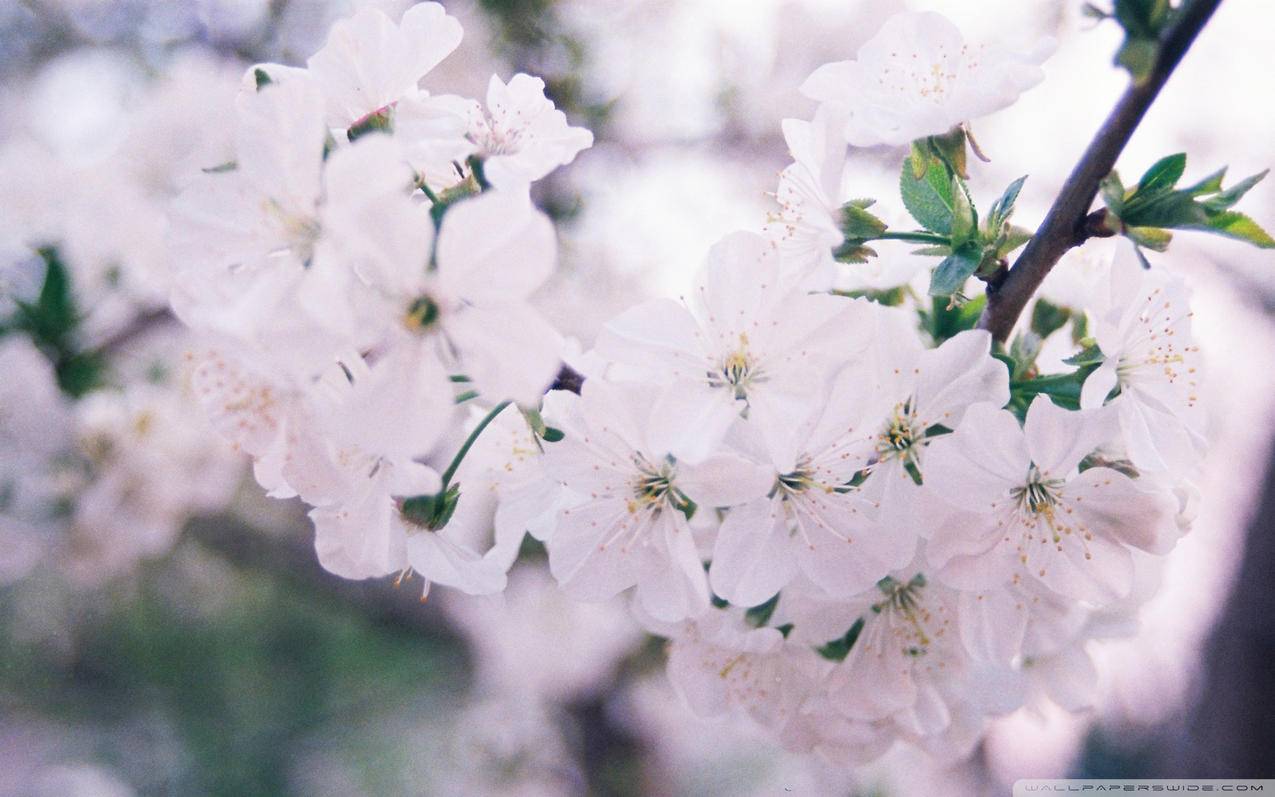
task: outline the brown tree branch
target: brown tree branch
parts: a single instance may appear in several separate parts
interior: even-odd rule
[[[1086,220],[1102,180],[1112,171],[1119,156],[1147,111],[1200,31],[1220,4],[1222,0],[1185,0],[1176,19],[1162,35],[1156,64],[1148,77],[1141,83],[1131,83],[1067,179],[1041,225],[1002,281],[988,288],[988,302],[978,326],[990,331],[995,339],[1002,342],[1007,340],[1019,316],[1039,286],[1066,251],[1090,237]]]

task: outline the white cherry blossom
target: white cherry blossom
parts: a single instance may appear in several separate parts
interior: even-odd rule
[[[483,158],[483,173],[490,184],[504,188],[523,186],[540,179],[559,166],[569,164],[579,152],[590,147],[593,142],[592,133],[586,129],[569,126],[565,117],[544,94],[544,80],[520,73],[514,75],[507,84],[494,74],[489,82],[485,107],[473,101],[469,106],[469,137],[476,147],[476,154]]]
[[[730,235],[713,247],[701,272],[691,305],[660,298],[634,307],[607,323],[596,344],[598,354],[634,369],[638,378],[675,386],[664,393],[652,419],[677,456],[694,462],[708,456],[743,409],[766,430],[780,430],[813,412],[835,366],[863,349],[867,341],[856,333],[867,305],[836,296],[810,294],[782,279],[781,265],[774,249],[757,234],[740,232]]]
[[[1033,401],[1022,429],[1012,414],[984,404],[971,407],[957,432],[932,445],[926,468],[927,487],[958,509],[950,512],[937,508],[927,554],[941,580],[971,588],[998,587],[1035,579],[1061,595],[1095,605],[1108,604],[1129,593],[1133,576],[1131,547],[1162,554],[1171,548],[1180,534],[1175,521],[1178,503],[1170,492],[1144,479],[1133,479],[1108,467],[1093,467],[1078,472],[1080,461],[1113,434],[1113,419],[1107,411],[1066,411],[1041,395]]]
[[[861,147],[880,145],[902,146],[918,138],[945,133],[954,126],[989,114],[1013,103],[1021,93],[1041,82],[1045,74],[1038,66],[1050,46],[1045,42],[1037,53],[1017,54],[998,46],[966,42],[957,28],[946,18],[934,12],[907,12],[890,17],[873,37],[860,48],[855,59],[825,64],[815,71],[800,88],[803,94],[822,103],[835,103],[847,113],[845,136],[851,145]]]
[[[1106,359],[1086,380],[1081,395],[1082,407],[1101,407],[1113,390],[1119,388],[1119,395],[1110,402],[1117,413],[1129,459],[1140,468],[1191,473],[1204,452],[1203,413],[1199,403],[1202,359],[1191,333],[1190,293],[1181,278],[1160,268],[1143,270],[1130,244],[1122,244],[1111,263],[1109,283],[1093,304],[1093,335]]]
[[[768,227],[768,233],[777,239],[785,265],[814,286],[826,287],[832,284],[835,267],[833,252],[845,239],[838,225],[839,210],[846,198],[844,187],[848,171],[844,115],[835,106],[821,105],[812,120],[784,119],[782,125],[784,137],[794,162],[781,172],[776,195],[780,208],[779,216]]]
[[[545,468],[570,493],[569,505],[559,511],[557,521],[547,540],[552,574],[568,592],[586,600],[601,600],[636,586],[636,601],[648,615],[667,623],[696,615],[708,608],[708,584],[687,514],[697,506],[728,505],[754,493],[749,466],[741,460],[715,460],[697,471],[676,461],[651,430],[650,420],[658,389],[647,386],[619,386],[590,378],[579,396],[556,390],[546,398],[545,418],[566,437],[546,447]]]
[[[397,24],[380,9],[366,7],[333,25],[324,47],[308,59],[307,68],[321,87],[326,98],[328,125],[343,129],[415,92],[422,78],[457,48],[463,35],[460,23],[438,3],[426,2],[408,7]]]
[[[861,596],[862,626],[846,658],[833,671],[829,685],[830,698],[838,711],[854,721],[890,721],[899,735],[929,745],[935,751],[954,756],[964,754],[976,742],[986,714],[1010,711],[1022,700],[1020,695],[1005,689],[1009,661],[992,664],[980,663],[970,656],[963,641],[960,626],[960,593],[933,581],[911,567],[882,579],[875,588]]]

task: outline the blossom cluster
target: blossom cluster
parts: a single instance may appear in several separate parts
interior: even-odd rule
[[[168,554],[190,516],[224,509],[241,481],[243,466],[199,413],[191,413],[180,365],[188,334],[166,314],[169,286],[165,229],[168,204],[186,172],[222,153],[227,133],[217,110],[232,95],[237,76],[205,56],[187,52],[174,59],[165,75],[147,82],[126,99],[121,86],[132,73],[125,58],[79,52],[54,61],[5,112],[13,126],[0,146],[0,360],[5,375],[0,407],[0,585],[40,572],[75,587],[95,587],[132,571],[139,562]],[[68,87],[95,93],[99,113],[82,117],[66,113]]]
[[[568,597],[591,602],[628,594],[633,615],[669,643],[668,674],[691,709],[702,716],[745,715],[791,749],[818,752],[837,762],[868,761],[902,739],[944,758],[968,754],[990,718],[1045,698],[1072,709],[1085,705],[1094,677],[1086,643],[1108,634],[1147,596],[1146,581],[1189,524],[1192,475],[1203,449],[1188,293],[1180,279],[1142,264],[1122,243],[1098,294],[1083,308],[1042,307],[1064,320],[1027,330],[1007,353],[962,309],[965,282],[1024,242],[1009,222],[1017,189],[1008,190],[979,226],[961,176],[971,120],[1002,108],[1042,78],[1036,58],[968,44],[942,16],[915,13],[891,19],[854,60],[820,67],[802,88],[819,106],[812,119],[782,124],[794,162],[779,175],[777,212],[761,230],[731,233],[711,249],[689,296],[647,300],[610,320],[587,352],[566,344],[529,301],[556,266],[554,225],[531,201],[530,186],[592,144],[589,132],[570,126],[534,76],[492,77],[484,102],[425,91],[430,71],[459,44],[461,27],[435,3],[421,3],[396,20],[370,9],[338,24],[304,69],[263,64],[248,70],[236,101],[234,159],[208,167],[174,206],[175,311],[200,337],[190,356],[192,385],[214,424],[253,460],[257,479],[274,497],[300,496],[311,508],[320,562],[347,579],[409,574],[472,594],[500,593],[527,532],[545,545],[551,574]],[[924,231],[894,233],[855,197],[852,147],[915,143],[903,166],[904,202]],[[918,259],[910,254],[893,291],[842,291],[842,273],[863,267],[871,241],[925,243],[941,257],[927,298],[905,285]],[[1038,358],[1044,339],[1063,340],[1071,371],[1048,376]]]
[[[326,45],[301,68],[264,64],[249,69],[235,105],[234,159],[211,168],[188,186],[174,207],[172,241],[176,270],[173,309],[202,339],[190,354],[191,383],[215,425],[254,460],[257,480],[275,496],[299,496],[312,507],[319,559],[332,572],[355,579],[413,570],[425,579],[481,595],[501,590],[519,540],[501,538],[495,546],[451,518],[457,505],[452,476],[424,463],[464,419],[465,402],[534,404],[560,369],[560,336],[526,300],[555,269],[556,236],[549,218],[530,203],[530,185],[592,143],[589,132],[571,127],[544,94],[544,82],[529,76],[491,77],[485,102],[427,92],[417,84],[461,42],[461,25],[434,2],[412,6],[398,22],[370,7],[334,25]]]

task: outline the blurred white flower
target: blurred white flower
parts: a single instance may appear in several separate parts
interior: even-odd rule
[[[1039,65],[1050,46],[1047,42],[1030,55],[1017,55],[998,46],[968,44],[950,21],[935,12],[902,13],[888,19],[875,36],[858,50],[856,59],[822,65],[802,84],[801,93],[822,103],[834,103],[847,113],[845,136],[851,145],[861,147],[880,145],[901,146],[921,137],[945,133],[951,128],[1009,106],[1024,91],[1038,84],[1045,76]]]

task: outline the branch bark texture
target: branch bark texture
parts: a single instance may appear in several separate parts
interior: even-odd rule
[[[1039,228],[1002,281],[988,288],[988,302],[978,326],[989,331],[997,341],[1006,341],[1023,309],[1053,267],[1069,249],[1084,242],[1090,233],[1087,217],[1102,181],[1113,169],[1118,158],[1144,116],[1197,36],[1223,0],[1186,0],[1174,21],[1163,34],[1155,67],[1144,82],[1130,84],[1071,173]]]

